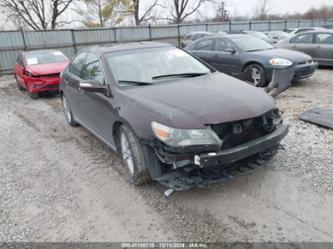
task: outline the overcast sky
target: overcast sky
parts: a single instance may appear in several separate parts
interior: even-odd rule
[[[301,13],[307,11],[311,7],[318,7],[322,5],[333,5],[333,0],[271,0],[269,13],[274,14],[283,14],[299,12]],[[227,11],[228,9],[232,15],[236,10],[239,14],[252,16],[256,7],[258,0],[225,0]]]

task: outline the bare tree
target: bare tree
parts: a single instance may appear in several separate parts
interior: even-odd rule
[[[135,25],[139,26],[141,23],[147,21],[155,19],[155,16],[153,15],[153,11],[157,6],[161,6],[160,1],[161,0],[155,0],[147,6],[142,6],[143,1],[139,0],[131,0],[131,6],[129,10],[129,11],[133,16],[135,23]],[[145,7],[145,8],[141,14],[141,12],[143,7]]]
[[[255,18],[258,19],[262,20],[267,19],[268,13],[270,9],[271,0],[258,0],[257,5],[255,12]]]
[[[32,29],[37,30],[45,29],[49,28],[54,29],[59,23],[59,17],[67,10],[70,5],[74,0],[0,0],[0,7],[8,10],[9,16],[15,16],[21,19],[26,25]]]
[[[184,22],[185,19],[194,14],[199,12],[200,7],[202,7],[204,3],[211,2],[216,2],[213,0],[172,0],[172,6],[170,6],[169,10],[171,17],[169,18],[164,18],[170,21],[178,24]]]

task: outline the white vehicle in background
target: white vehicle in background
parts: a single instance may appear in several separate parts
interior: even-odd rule
[[[279,42],[280,41],[291,37],[292,36],[288,33],[283,31],[269,31],[264,33],[270,38],[271,39],[272,39],[274,44]]]
[[[323,27],[303,27],[301,28],[290,29],[286,31],[288,32],[291,36],[293,36],[300,33],[311,31],[314,31],[327,30]]]

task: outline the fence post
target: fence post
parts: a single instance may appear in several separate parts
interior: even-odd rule
[[[252,30],[252,20],[250,20],[249,23],[249,30]]]
[[[149,39],[151,42],[152,39],[151,26],[149,22],[148,26],[149,32]]]
[[[285,32],[288,28],[288,22],[286,18],[284,22],[285,22]]]
[[[271,31],[271,21],[268,21],[268,31]]]
[[[77,45],[75,39],[74,31],[75,30],[71,29],[72,43],[72,45],[74,49],[74,52],[76,55],[77,51]]]
[[[181,44],[179,43],[181,43],[180,39],[181,41],[180,32],[180,24],[177,24],[178,38],[178,45],[180,48]]]
[[[24,50],[26,51],[27,50],[27,46],[24,33],[23,28],[20,29],[23,43]]]
[[[301,26],[301,20],[298,20],[298,28],[302,27]]]
[[[113,28],[114,36],[114,42],[117,43],[117,36],[116,27]]]
[[[232,29],[232,21],[230,19],[229,24],[229,31],[233,30]]]
[[[206,32],[208,32],[208,22],[207,24],[206,22],[205,27]]]

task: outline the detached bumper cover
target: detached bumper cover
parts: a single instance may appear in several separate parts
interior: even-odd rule
[[[207,167],[219,165],[224,164],[229,164],[243,159],[250,156],[266,150],[276,145],[287,135],[289,127],[288,125],[280,125],[274,132],[262,137],[244,144],[237,146],[233,148],[222,151],[215,154],[208,153],[199,155],[197,159],[198,163],[198,166],[203,167]]]

